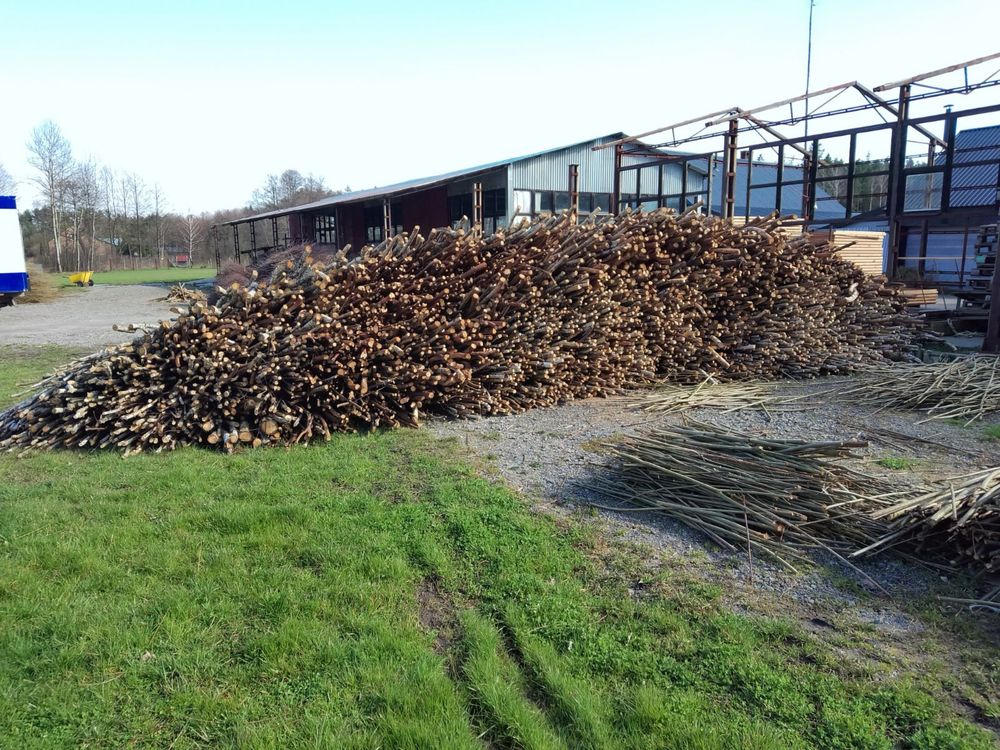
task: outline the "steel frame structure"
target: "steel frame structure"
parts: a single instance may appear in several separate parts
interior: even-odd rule
[[[982,65],[1000,65],[1000,52],[870,88],[854,80],[750,109],[732,107],[594,147],[615,149],[614,204],[615,208],[667,206],[680,210],[700,201],[710,214],[713,210],[713,179],[717,165],[721,167],[719,213],[725,218],[736,218],[736,206],[742,203],[744,219],[750,219],[755,196],[760,196],[793,223],[809,226],[845,227],[862,222],[885,222],[888,229],[888,272],[894,279],[907,260],[908,235],[919,236],[917,267],[921,271],[927,259],[927,238],[930,231],[996,223],[1000,208],[1000,150],[993,146],[957,149],[954,140],[962,122],[977,118],[1000,124],[1000,68],[981,77]],[[986,104],[954,112],[949,104],[943,113],[917,115],[913,104],[945,96],[960,96],[982,91],[993,92]],[[879,120],[816,132],[807,124],[827,118],[858,118],[863,111],[876,114]],[[889,143],[889,153],[875,160],[859,152],[859,139],[880,139]],[[683,165],[681,189],[663,189],[662,165],[668,163]],[[827,159],[825,145],[838,141],[847,145],[846,159]],[[1000,352],[999,323],[988,332],[986,349]],[[705,143],[717,147],[691,154],[665,150]],[[643,142],[643,159],[638,159],[639,140],[669,133],[669,139],[659,143]],[[834,106],[848,91],[860,96],[861,103]],[[689,186],[688,167],[704,175],[693,190]],[[963,292],[964,274],[961,268],[949,290]],[[926,146],[926,153],[915,157],[907,148],[916,141]],[[941,79],[962,72],[961,84],[941,85]],[[994,277],[992,300],[1000,300],[1000,282]],[[783,128],[804,126],[803,134],[784,134]],[[986,175],[981,183],[967,184],[972,173]],[[972,195],[992,195],[992,201],[969,201]],[[825,202],[823,216],[817,217],[818,202]],[[896,90],[895,99],[886,99],[881,93]],[[757,136],[753,142],[740,141],[747,134]],[[801,198],[786,206],[789,194]],[[701,128],[684,136],[683,132],[695,126]],[[650,157],[650,145],[660,153]],[[754,168],[763,161],[768,170]],[[738,185],[739,170],[746,172]]]

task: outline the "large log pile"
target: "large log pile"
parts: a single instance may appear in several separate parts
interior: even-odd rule
[[[215,305],[193,303],[189,312],[128,344],[83,360],[43,382],[36,397],[0,416],[0,446],[113,447],[129,452],[168,449],[184,443],[231,446],[300,442],[346,429],[415,424],[424,412],[454,417],[512,412],[615,391],[621,387],[660,378],[700,380],[710,373],[729,378],[821,375],[904,355],[912,331],[898,292],[835,256],[832,248],[782,236],[773,218],[737,228],[717,218],[661,211],[622,215],[579,225],[569,216],[546,218],[487,238],[451,229],[400,235],[351,259],[344,252],[326,264],[286,262],[268,279],[229,289]]]

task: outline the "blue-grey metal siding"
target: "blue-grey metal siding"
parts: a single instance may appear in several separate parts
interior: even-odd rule
[[[579,191],[584,192],[596,192],[611,193],[614,180],[614,148],[592,151],[592,146],[609,141],[609,138],[603,138],[570,147],[515,161],[511,165],[511,189],[567,191],[568,187],[568,169],[571,164],[579,164]]]

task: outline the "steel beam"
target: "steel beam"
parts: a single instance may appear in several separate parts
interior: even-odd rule
[[[925,79],[934,77],[992,60],[1000,58],[1000,52],[999,52],[954,65],[914,76],[897,81],[876,86],[873,90],[879,92],[909,85]]]
[[[864,96],[873,102],[877,104],[895,116],[899,114],[897,108],[871,90],[856,81],[854,87]],[[919,125],[912,125],[916,130],[929,139],[932,143],[936,143],[942,148],[947,148],[947,143],[939,138],[931,132]]]
[[[737,118],[744,117],[748,114],[766,111],[824,94],[845,89],[855,85],[857,81],[850,81],[830,87],[758,107],[746,110],[737,110],[715,120],[706,123],[706,127],[717,125]]]
[[[707,119],[718,117],[720,115],[739,111],[739,107],[733,107],[728,109],[722,110],[674,124],[658,128],[635,135],[622,138],[603,144],[597,145],[592,147],[592,151],[596,151],[611,147],[617,147],[624,144],[635,141],[648,136],[696,123],[703,122]]]

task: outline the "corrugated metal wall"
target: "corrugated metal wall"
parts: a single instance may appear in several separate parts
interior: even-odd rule
[[[609,140],[602,138],[558,151],[515,162],[511,166],[510,189],[567,191],[568,187],[568,168],[570,164],[579,164],[579,191],[611,193],[614,179],[614,148],[597,151],[591,150],[592,146]]]

